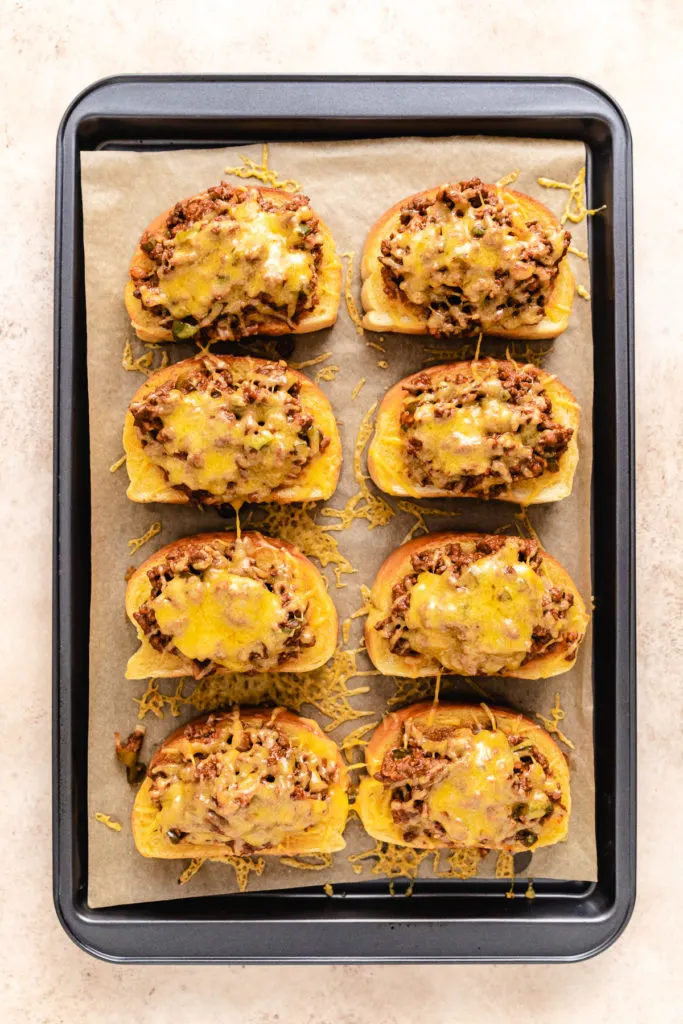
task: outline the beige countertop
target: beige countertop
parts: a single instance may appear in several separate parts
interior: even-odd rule
[[[683,231],[683,135],[679,129],[678,102],[682,94],[683,5],[674,0],[584,0],[511,4],[424,0],[419,4],[263,0],[246,28],[243,4],[97,0],[4,2],[0,19],[0,192],[4,200],[2,264],[5,298],[0,318],[5,396],[2,406],[0,578],[5,581],[1,617],[4,683],[15,695],[0,722],[6,804],[2,815],[3,867],[0,883],[0,1019],[8,1023],[209,1020],[245,1024],[440,1021],[500,1022],[508,1014],[552,1022],[680,1021],[683,992],[680,945],[682,819],[676,814],[683,782],[681,744],[676,731],[683,708],[680,680],[683,643],[671,627],[683,610],[683,505],[681,498],[683,335],[671,297],[679,297]],[[63,110],[78,91],[100,76],[140,71],[567,74],[596,81],[618,99],[630,121],[635,145],[638,422],[640,807],[639,898],[630,927],[613,948],[598,958],[577,966],[466,968],[439,967],[193,968],[111,966],[86,957],[62,932],[51,905],[50,746],[51,404],[54,137]]]

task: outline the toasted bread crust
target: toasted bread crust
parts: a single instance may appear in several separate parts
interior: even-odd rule
[[[425,335],[429,334],[421,307],[393,298],[385,293],[379,258],[382,240],[396,227],[401,210],[407,202],[420,199],[429,200],[436,196],[441,186],[436,186],[402,199],[383,214],[369,231],[364,247],[361,265],[362,290],[361,299],[365,314],[362,321],[364,328],[371,331]],[[514,339],[542,340],[556,338],[567,328],[574,294],[574,278],[566,257],[559,263],[559,270],[546,304],[546,315],[539,323],[511,330],[500,328],[488,329],[484,332],[487,336]],[[516,202],[542,223],[557,223],[556,218],[546,206],[534,198],[514,190],[504,189],[503,198]]]
[[[368,654],[373,663],[383,674],[412,678],[441,675],[446,670],[435,660],[425,655],[418,657],[408,657],[395,654],[390,650],[388,641],[374,627],[388,615],[391,610],[393,585],[411,572],[411,556],[446,544],[490,538],[498,541],[498,536],[476,533],[447,533],[443,532],[416,538],[393,551],[377,571],[370,598],[371,610],[365,623],[365,641]],[[569,670],[574,665],[574,658],[567,661],[564,648],[549,654],[539,654],[520,668],[499,673],[503,677],[526,679],[547,678]],[[589,619],[584,602],[576,586],[562,565],[543,549],[543,564],[552,583],[572,593],[576,610],[585,632]]]
[[[301,372],[289,367],[286,372],[301,385],[300,395],[302,407],[309,412],[330,442],[325,451],[311,459],[293,484],[273,490],[266,501],[280,504],[330,499],[336,488],[342,465],[342,447],[338,429],[329,399],[319,387]],[[162,469],[147,458],[137,432],[132,414],[128,409],[124,422],[123,444],[130,483],[127,494],[131,500],[142,503],[159,502],[170,504],[189,504],[192,499],[181,490],[169,485]],[[178,374],[196,367],[201,368],[205,363],[205,357],[196,357],[172,364],[152,374],[141,386],[133,397],[132,402],[140,402],[162,385],[177,378]],[[268,360],[245,356],[227,356],[211,357],[229,368],[246,365],[256,372],[271,364]],[[225,496],[217,495],[203,500],[202,504],[221,505],[227,503]]]
[[[436,727],[447,725],[462,728],[489,729],[494,719],[497,728],[507,735],[512,734],[528,738],[547,760],[549,767],[561,790],[562,803],[568,812],[562,822],[540,838],[535,848],[551,845],[565,838],[571,809],[570,776],[566,758],[549,733],[535,722],[521,714],[502,707],[444,702],[435,705],[431,702],[420,702],[391,713],[386,716],[372,735],[365,749],[367,775],[361,780],[355,806],[366,830],[373,838],[421,849],[438,849],[447,846],[429,837],[420,837],[409,843],[405,842],[382,801],[384,786],[372,777],[380,771],[385,755],[395,747],[400,747],[405,722],[423,715],[429,716],[430,725]]]
[[[274,719],[286,735],[298,737],[300,742],[307,733],[314,737],[317,745],[325,744],[328,758],[335,760],[339,771],[338,780],[332,784],[329,820],[325,827],[329,832],[329,836],[323,836],[325,829],[315,826],[304,833],[288,837],[287,843],[254,852],[266,856],[301,855],[336,851],[344,848],[345,843],[342,836],[348,812],[348,774],[340,751],[335,742],[325,735],[314,720],[303,717],[281,708],[242,707],[239,711],[240,719],[249,725],[263,725]],[[185,840],[173,845],[154,825],[156,811],[149,797],[150,779],[146,778],[138,791],[132,813],[132,832],[137,849],[143,856],[164,859],[217,858],[231,852],[221,849],[220,844],[204,845],[189,843]],[[161,743],[150,762],[150,770],[182,739],[186,726],[180,726]],[[210,716],[219,717],[232,716],[233,712],[209,712],[192,720],[192,725],[206,722]]]
[[[314,564],[294,546],[278,538],[266,537],[256,531],[242,534],[242,538],[253,550],[262,547],[270,547],[282,553],[283,558],[295,566],[298,582],[308,588],[310,599],[310,616],[309,625],[317,637],[315,646],[304,650],[269,671],[275,673],[299,671],[311,671],[323,665],[334,653],[337,641],[338,619],[336,609],[327,592],[324,578]],[[212,532],[182,538],[159,549],[137,568],[128,581],[125,600],[126,614],[136,629],[140,647],[129,659],[126,672],[127,679],[142,679],[151,677],[170,678],[188,675],[186,662],[174,654],[156,651],[150,644],[141,628],[134,619],[134,614],[147,600],[151,590],[147,571],[165,562],[171,557],[182,554],[190,545],[210,543],[215,541],[230,542],[236,539],[235,532]]]
[[[401,436],[400,418],[405,386],[414,382],[416,378],[427,376],[435,382],[447,375],[461,374],[474,377],[477,367],[486,370],[487,365],[498,364],[503,360],[483,359],[479,361],[465,361],[426,368],[400,381],[387,391],[378,409],[374,436],[368,451],[368,471],[375,484],[382,490],[391,495],[424,498],[453,497],[452,492],[432,486],[423,487],[411,480],[406,471],[397,443]],[[579,457],[577,436],[580,418],[580,408],[572,392],[555,377],[542,370],[538,370],[553,407],[553,416],[563,426],[572,428],[574,432],[567,449],[559,459],[559,470],[533,479],[519,479],[502,492],[494,495],[493,500],[511,501],[524,505],[561,500],[571,493],[574,475]],[[457,497],[480,497],[480,495],[464,493]]]
[[[279,319],[266,320],[259,327],[259,334],[269,336],[289,334],[303,334],[331,327],[336,321],[342,286],[342,265],[336,253],[333,237],[324,221],[318,215],[323,241],[323,257],[317,284],[319,300],[315,308],[304,312],[293,331]],[[135,285],[133,280],[129,280],[124,289],[124,303],[133,328],[138,338],[147,344],[176,342],[172,330],[158,325],[157,319],[134,294]],[[295,194],[278,189],[255,185],[242,188],[245,192],[253,189],[273,202],[283,202],[293,198]],[[148,271],[153,264],[139,243],[130,262],[130,274],[135,270]],[[171,207],[151,221],[143,233],[156,233],[164,230],[167,220],[175,207]],[[181,202],[188,202],[198,197],[191,196]]]

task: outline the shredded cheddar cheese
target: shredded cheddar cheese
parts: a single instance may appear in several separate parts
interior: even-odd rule
[[[520,505],[520,511],[513,514],[518,533],[521,537],[530,538],[536,541],[542,548],[543,545],[529,518],[527,509]]]
[[[568,220],[574,223],[580,223],[586,216],[591,216],[605,209],[605,205],[592,209],[586,207],[585,200],[585,185],[586,167],[583,166],[571,184],[557,181],[543,177],[536,179],[542,187],[567,190],[569,194],[565,208],[560,218],[561,226]]]
[[[155,521],[150,527],[141,537],[135,538],[128,540],[129,551],[131,555],[136,553],[140,548],[150,540],[161,532],[162,528],[162,523],[159,521]]]
[[[329,528],[322,527],[315,522],[314,503],[305,503],[301,505],[280,505],[266,506],[263,520],[258,523],[259,528],[281,539],[295,544],[305,555],[316,558],[323,568],[332,565],[338,590],[347,585],[340,580],[343,575],[352,574],[357,571],[339,549],[337,542],[329,533]]]
[[[376,365],[380,368],[385,369],[389,368],[389,364],[387,360],[379,360]]]
[[[166,696],[159,689],[159,685],[156,679],[152,678],[147,681],[147,686],[141,698],[132,698],[138,705],[138,719],[141,720],[149,713],[160,719],[164,717],[164,706],[168,702]]]
[[[184,885],[188,883],[201,868],[205,862],[205,860],[200,858],[195,858],[190,861],[177,880],[177,885]]]
[[[184,680],[177,684],[175,692],[169,695],[159,689],[159,680],[150,679],[142,696],[132,698],[138,706],[138,719],[150,713],[162,719],[168,706],[173,714],[182,707],[189,706],[201,713],[234,704],[255,705],[271,701],[300,712],[305,704],[316,708],[320,714],[330,719],[324,730],[330,732],[342,724],[374,714],[354,708],[351,698],[368,692],[368,686],[350,687],[349,682],[354,679],[380,675],[376,670],[360,670],[357,666],[357,651],[338,650],[325,666],[307,673],[253,673],[245,674],[217,672],[197,682],[187,696],[183,695]]]
[[[461,676],[460,679],[466,683],[477,693],[487,701],[491,700],[490,696],[486,692],[476,680],[469,676]]]
[[[493,732],[497,732],[497,725],[495,717],[493,713],[487,704],[482,702],[480,705],[487,715]]]
[[[426,523],[426,518],[433,517],[438,517],[453,518],[461,514],[459,512],[435,507],[424,507],[408,499],[399,499],[396,503],[400,511],[407,513],[415,517],[416,521],[400,544],[406,543],[414,537],[420,529],[425,534],[429,534],[430,530]]]
[[[576,287],[577,294],[584,299],[588,301],[591,299],[591,294],[584,286],[579,284]]]
[[[362,319],[353,295],[352,289],[355,252],[351,251],[340,255],[347,260],[344,292],[347,309],[349,317],[354,325],[357,334],[361,336],[363,335]]]
[[[340,745],[340,749],[350,765],[355,750],[366,745],[370,741],[364,738],[369,733],[375,730],[379,724],[376,720],[371,722],[363,724],[346,735]]]
[[[536,898],[536,893],[533,886],[533,879],[528,879],[527,889],[524,894],[525,898],[532,900]]]
[[[251,873],[261,876],[266,868],[264,857],[256,857],[246,856],[242,857],[226,855],[218,858],[208,858],[208,862],[215,863],[228,864],[234,870],[239,891],[244,893],[248,886],[249,877]],[[196,858],[190,861],[177,880],[179,885],[184,885],[188,883],[207,861],[207,858]]]
[[[173,717],[179,717],[182,706],[186,703],[183,692],[186,679],[180,679],[177,684],[174,694],[170,695],[164,695],[164,704],[168,705],[170,712]]]
[[[512,171],[495,182],[498,188],[502,189],[506,187],[515,182],[518,178],[520,173],[519,169]]]
[[[441,856],[443,851],[439,850],[434,852],[432,870],[437,878],[455,878],[463,880],[476,876],[483,858],[487,852],[484,848],[474,848],[457,848],[448,853],[446,857],[446,867],[441,867]]]
[[[529,363],[540,367],[548,354],[552,351],[553,341],[536,341],[514,340],[506,347],[506,358],[513,361],[524,364]]]
[[[211,347],[217,343],[218,339],[207,339],[203,345],[201,341],[196,342],[197,357],[202,357],[211,356]]]
[[[393,676],[393,681],[396,688],[395,692],[387,701],[388,707],[401,706],[408,704],[420,702],[431,695],[434,684],[434,678],[422,677],[414,679],[404,677],[398,678]]]
[[[355,874],[362,874],[364,866],[363,862],[371,859],[375,861],[371,869],[371,874],[377,876],[384,876],[390,879],[405,878],[411,881],[417,878],[420,866],[429,855],[429,851],[400,846],[378,840],[373,848],[348,856],[348,860]],[[393,896],[396,892],[391,885],[390,891]],[[412,892],[412,885],[406,894],[407,896]]]
[[[378,404],[374,403],[362,419],[355,446],[353,463],[354,477],[360,490],[348,500],[344,509],[336,509],[328,507],[322,509],[321,515],[340,519],[339,525],[327,527],[329,531],[346,530],[355,519],[367,519],[369,529],[386,525],[395,515],[394,509],[381,497],[372,494],[367,483],[368,478],[362,471],[362,456],[373,432],[373,419]]]
[[[402,847],[378,840],[372,849],[349,855],[348,859],[356,873],[363,873],[363,861],[374,859],[375,861],[371,869],[371,875],[384,875],[390,878],[401,877],[411,879],[416,877],[421,863],[428,856],[428,851],[419,850],[407,847]]]
[[[578,249],[571,245],[568,248],[568,252],[571,253],[584,260],[588,259],[588,253]]]
[[[377,342],[370,340],[365,340],[365,346],[373,348],[383,353],[386,353],[386,348],[381,344]]]
[[[105,825],[109,829],[116,832],[120,832],[122,829],[122,825],[110,816],[101,812],[96,812],[94,816],[97,821]]]
[[[352,390],[350,397],[352,401],[358,396],[361,390],[366,382],[366,378],[362,377]]]
[[[285,856],[279,858],[281,864],[301,870],[314,871],[322,870],[331,866],[333,857],[332,853],[318,853],[309,855],[305,858],[302,856],[297,857],[291,856]]]
[[[352,613],[350,617],[353,620],[368,615],[372,607],[371,600],[371,592],[369,587],[364,584],[361,584],[359,589],[363,600],[362,606]]]
[[[468,683],[483,697],[488,700],[488,696],[483,689],[466,676],[451,677],[443,674],[437,676],[412,678],[402,677],[391,677],[395,687],[395,693],[386,701],[389,707],[402,706],[423,701],[436,695],[438,685],[438,696],[444,690],[450,691],[460,688],[462,682]]]
[[[507,851],[499,851],[497,855],[494,873],[496,878],[510,878],[514,879],[514,858],[513,854]]]
[[[127,455],[124,453],[119,459],[110,466],[110,472],[113,473],[115,472],[124,465],[127,459]]]
[[[439,363],[450,363],[459,361],[472,359],[476,350],[476,342],[470,338],[448,347],[441,347],[426,345],[423,348],[423,357],[422,366],[424,367]]]
[[[252,873],[259,877],[263,875],[266,865],[264,857],[226,855],[215,858],[209,858],[211,863],[216,863],[227,864],[232,867],[235,873],[238,888],[240,892],[245,892],[248,887],[249,878]]]
[[[164,351],[159,365],[155,367],[153,364],[155,352],[155,348],[148,348],[148,350],[136,358],[133,355],[131,341],[127,340],[124,346],[121,363],[123,370],[140,372],[148,376],[168,366],[169,362],[168,352]]]
[[[346,618],[342,623],[341,630],[342,640],[345,645],[347,645],[349,641],[350,633],[352,623],[350,618]]]
[[[326,361],[332,356],[332,352],[325,352],[313,358],[299,362],[290,361],[289,366],[293,369],[300,371],[307,368],[318,365]]]
[[[288,337],[272,339],[248,337],[240,340],[240,349],[245,351],[254,356],[277,362],[285,358],[288,353],[287,346],[290,341]],[[197,342],[198,356],[203,351],[210,352],[211,345],[217,343],[217,340],[207,342],[206,350],[202,350],[201,345]]]
[[[269,166],[269,148],[267,143],[263,143],[261,164],[246,156],[238,155],[243,165],[235,167],[226,167],[223,172],[244,179],[252,179],[260,181],[272,188],[293,192],[301,190],[301,184],[293,179],[280,179],[278,172]]]
[[[323,381],[330,382],[334,381],[340,370],[340,366],[335,364],[330,364],[319,371],[316,375],[316,382],[323,380]]]
[[[323,890],[328,897],[333,897],[334,893],[333,885],[329,882],[324,884]]]
[[[561,707],[559,691],[555,693],[555,702],[550,712],[551,718],[546,717],[539,713],[536,713],[536,717],[542,722],[544,727],[548,733],[555,735],[558,739],[571,749],[575,749],[575,744],[559,729],[559,723],[565,719],[565,712]]]

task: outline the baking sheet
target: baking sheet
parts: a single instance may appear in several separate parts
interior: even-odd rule
[[[236,891],[235,871],[225,864],[206,864],[186,886],[176,884],[185,862],[145,860],[136,853],[129,823],[134,794],[114,756],[113,732],[131,732],[145,684],[124,679],[125,663],[138,644],[123,608],[126,569],[143,561],[155,549],[179,537],[228,525],[215,511],[157,505],[136,505],[126,499],[127,474],[109,470],[122,452],[121,430],[126,407],[144,377],[121,369],[122,346],[131,339],[135,356],[147,351],[133,336],[121,299],[130,258],[143,228],[162,210],[224,178],[224,167],[240,164],[240,154],[261,161],[261,146],[141,153],[107,151],[81,154],[85,249],[91,470],[92,562],[89,757],[89,904],[94,907]],[[358,263],[366,231],[386,208],[409,194],[440,182],[477,176],[491,182],[519,168],[515,188],[537,197],[558,214],[564,207],[568,193],[538,185],[538,175],[571,183],[586,159],[582,143],[469,137],[440,139],[392,139],[330,143],[277,143],[270,146],[270,165],[284,178],[296,179],[333,232],[339,253],[356,252],[355,294],[358,299]],[[342,508],[358,488],[352,469],[355,440],[362,417],[391,384],[435,358],[434,349],[452,349],[454,358],[463,358],[462,344],[398,335],[358,334],[343,302],[334,328],[297,339],[291,360],[300,362],[331,351],[329,361],[304,371],[312,376],[329,364],[341,367],[334,381],[321,381],[340,422],[345,461],[339,488],[327,507]],[[590,630],[573,669],[549,681],[477,680],[489,699],[548,716],[558,690],[566,716],[561,727],[575,745],[570,754],[573,805],[568,842],[535,854],[528,870],[533,876],[590,881],[596,878],[592,725],[592,671]],[[590,303],[577,295],[569,328],[554,344],[542,363],[573,391],[581,406],[580,461],[571,497],[559,503],[531,508],[529,516],[545,547],[565,565],[588,602],[590,598],[590,510],[593,367]],[[342,621],[361,606],[360,583],[370,585],[381,562],[404,538],[416,519],[400,512],[386,525],[370,530],[364,519],[333,535],[358,573],[342,577],[347,586],[337,590],[329,568],[330,590]],[[347,856],[374,848],[353,815],[346,832],[347,846],[322,872],[303,871],[268,857],[263,875],[250,874],[249,891],[370,878],[373,858],[351,865]],[[456,499],[420,503],[453,511],[453,517],[427,519],[431,530],[491,530],[514,525],[515,505]],[[379,719],[397,690],[393,679],[375,676],[348,680],[348,687],[367,685],[370,691],[350,698],[352,706],[375,715],[337,727],[330,733],[337,742],[357,726]],[[183,705],[177,719],[167,705],[162,720],[148,713],[142,757],[146,763],[164,736],[198,712]],[[443,680],[443,692],[478,701],[480,694],[461,679]],[[161,520],[162,532],[131,557],[127,542]],[[586,224],[571,225],[574,247],[587,250]],[[578,282],[588,286],[587,263],[569,256]],[[163,346],[174,362],[194,353],[191,346]],[[93,817],[104,812],[123,824],[120,832],[111,831]],[[355,620],[348,647],[359,646],[363,619]],[[495,854],[483,860],[478,874],[491,875],[495,869]],[[499,343],[485,340],[481,354],[504,354]],[[331,719],[306,705],[302,711],[327,726]],[[432,857],[420,864],[420,877],[432,875]],[[169,695],[176,691],[176,679],[158,684]],[[357,656],[358,669],[372,668],[362,653]],[[367,379],[356,398],[351,396],[362,377]],[[381,343],[385,353],[365,344]]]

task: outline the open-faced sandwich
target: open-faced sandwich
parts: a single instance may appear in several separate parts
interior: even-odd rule
[[[130,482],[127,495],[136,502],[220,504],[242,502],[294,502],[329,499],[336,487],[342,460],[341,441],[328,398],[309,378],[281,363],[247,357],[206,355],[170,365],[149,377],[133,398],[125,422],[123,440]]]
[[[362,779],[355,805],[366,831],[374,838],[391,843],[424,849],[451,847],[475,847],[516,853],[552,845],[566,838],[571,807],[568,766],[565,757],[549,734],[539,725],[517,713],[497,707],[420,703],[389,714],[375,731],[366,748],[367,776]]]
[[[442,533],[417,538],[394,551],[380,568],[373,585],[365,631],[367,651],[375,666],[384,674],[415,678],[446,673],[473,676],[508,676],[531,679],[546,678],[571,669],[589,621],[582,597],[564,568],[534,541],[511,536],[470,533]]]
[[[525,505],[559,500],[570,494],[578,456],[579,408],[571,392],[552,375],[532,365],[520,365],[508,360],[486,359],[427,368],[399,382],[387,392],[377,413],[376,432],[368,453],[368,471],[378,487],[389,494],[422,497],[453,496],[514,501]]]
[[[232,340],[255,334],[272,335],[307,333],[331,326],[336,320],[341,288],[341,267],[330,231],[311,207],[307,196],[261,187],[238,187],[224,183],[177,203],[173,208],[155,218],[143,233],[130,265],[130,280],[125,289],[125,305],[138,338],[147,342],[183,341],[192,338]]]
[[[305,672],[322,666],[335,651],[337,636],[337,614],[319,570],[295,546],[253,531],[239,537],[229,532],[204,534],[183,538],[158,550],[131,575],[126,592],[126,613],[137,630],[141,646],[128,662],[126,677],[132,679],[189,675],[200,678],[218,669],[233,672]]]
[[[147,776],[136,797],[132,818],[133,835],[139,853],[151,858],[218,858],[222,855],[288,855],[333,852],[344,848],[343,832],[348,812],[347,775],[338,746],[322,732],[316,722],[279,708],[245,708],[205,715],[178,729],[161,744],[149,764]]]
[[[362,325],[370,330],[451,337],[480,333],[507,338],[555,338],[567,328],[575,284],[565,255],[571,238],[548,209],[532,197],[475,179],[424,190],[398,203],[379,218],[367,237],[362,260],[362,302],[365,312]]]

